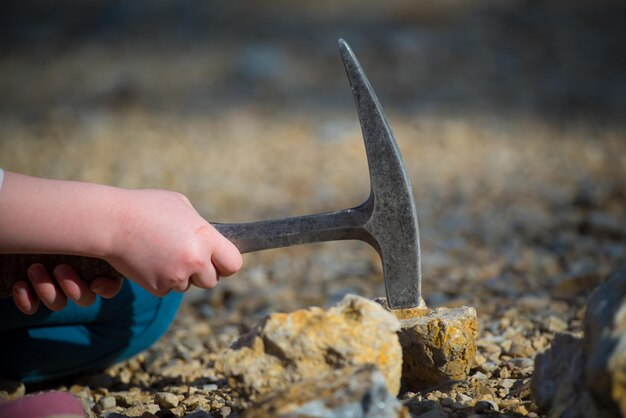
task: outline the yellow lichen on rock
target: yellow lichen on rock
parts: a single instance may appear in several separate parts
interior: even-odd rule
[[[270,392],[283,389],[296,382],[321,376],[346,367],[373,364],[382,372],[390,392],[395,396],[399,391],[402,366],[402,350],[396,333],[400,328],[399,321],[378,304],[358,296],[348,295],[337,305],[326,311],[317,307],[299,310],[291,313],[278,313],[268,316],[233,344],[224,356],[224,371],[231,384],[253,399]]]
[[[462,380],[466,378],[472,365],[476,350],[476,341],[478,333],[478,323],[475,309],[470,307],[463,307],[451,309],[441,307],[434,310],[423,307],[390,311],[400,320],[401,328],[398,333],[403,352],[403,361],[402,384],[406,389],[415,391],[450,380]],[[386,306],[385,300],[378,300],[382,305]]]

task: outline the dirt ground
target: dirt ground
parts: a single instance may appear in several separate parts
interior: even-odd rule
[[[267,0],[252,5],[234,2],[92,2],[88,5],[33,3],[31,10],[10,2],[1,6],[0,103],[0,167],[37,176],[90,181],[132,188],[167,188],[186,194],[201,214],[213,222],[236,222],[312,213],[357,205],[368,196],[369,179],[359,125],[336,46],[336,39],[342,35],[356,52],[389,117],[412,180],[421,230],[425,301],[430,306],[474,306],[481,320],[479,353],[493,368],[477,366],[468,382],[404,397],[415,417],[427,410],[427,400],[438,402],[450,416],[468,416],[472,411],[446,402],[461,393],[475,400],[490,395],[499,403],[500,413],[539,416],[527,388],[533,367],[515,358],[530,359],[547,346],[555,331],[580,333],[585,297],[606,274],[626,264],[626,46],[625,9],[616,1],[572,6],[560,1],[445,2],[440,6],[404,1],[365,7],[361,2],[315,2],[309,5]],[[96,415],[102,412],[98,402],[109,393],[117,394],[119,413],[149,401],[124,404],[121,393],[149,394],[164,388],[189,400],[191,393],[204,394],[211,409],[225,416],[246,406],[226,387],[215,364],[218,352],[267,313],[312,305],[330,306],[348,292],[370,297],[384,295],[380,262],[374,250],[361,243],[345,242],[303,246],[245,255],[243,270],[211,291],[191,291],[168,337],[138,358],[108,371],[100,389],[66,385],[87,399]],[[518,337],[531,343],[524,353],[509,352]],[[203,403],[199,401],[172,413],[182,416]]]

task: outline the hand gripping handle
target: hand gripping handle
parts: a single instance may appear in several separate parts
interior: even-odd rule
[[[243,253],[313,242],[349,239],[359,239],[375,245],[370,239],[371,237],[364,231],[363,226],[369,215],[370,208],[366,201],[362,206],[351,209],[313,215],[237,224],[213,224],[219,232],[232,242]],[[20,280],[28,281],[27,270],[31,264],[42,263],[50,275],[55,267],[61,264],[67,264],[75,270],[79,277],[88,283],[99,277],[121,278],[123,276],[104,260],[89,257],[51,254],[0,254],[0,298],[5,298],[11,295],[11,290],[14,283]]]
[[[124,277],[104,260],[88,257],[67,255],[47,254],[0,254],[0,298],[5,298],[11,295],[11,290],[13,285],[16,281],[23,280],[29,282],[27,274],[27,270],[30,265],[37,263],[42,263],[50,275],[56,266],[62,264],[66,264],[72,267],[77,273],[79,277],[88,283],[99,277],[119,278]]]

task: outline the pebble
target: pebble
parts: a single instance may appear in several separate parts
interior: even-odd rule
[[[503,379],[497,384],[501,387],[507,389],[511,389],[516,382],[516,380],[514,379]]]
[[[0,378],[0,399],[12,400],[25,396],[25,387],[23,383],[17,380],[12,380],[8,379]]]
[[[508,361],[508,363],[515,367],[523,369],[533,367],[534,363],[534,360],[530,358],[524,357],[520,357],[518,358],[513,358]]]
[[[462,393],[457,393],[456,397],[456,401],[463,403],[465,406],[473,401],[473,398],[469,396]]]
[[[509,408],[509,412],[517,414],[524,415],[524,416],[528,414],[528,410],[526,409],[524,405],[518,404],[519,405],[515,405]]]
[[[106,397],[102,397],[98,403],[100,407],[104,410],[113,408],[117,406],[116,400],[114,396],[104,396]]]
[[[553,315],[551,315],[542,320],[541,325],[542,330],[553,333],[562,332],[566,331],[568,327],[567,322]]]
[[[232,409],[228,406],[223,406],[218,410],[218,414],[221,418],[225,418],[229,416],[232,412]]]
[[[160,411],[160,406],[153,404],[141,404],[143,405],[138,405],[125,409],[124,413],[130,417],[140,417],[153,416]]]
[[[154,403],[158,405],[162,408],[169,409],[177,407],[179,403],[179,399],[175,394],[167,392],[158,392],[154,397]]]
[[[496,411],[500,411],[497,403],[491,400],[480,400],[478,401],[477,401],[474,407],[475,407],[476,412]]]

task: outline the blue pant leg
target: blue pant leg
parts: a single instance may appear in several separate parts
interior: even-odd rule
[[[94,304],[88,307],[81,307],[71,302],[61,311],[53,312],[42,306],[34,316],[27,316],[18,311],[10,299],[0,300],[0,377],[17,379],[27,382],[38,382],[101,369],[119,361],[127,359],[152,345],[167,329],[173,320],[182,299],[182,293],[172,293],[162,298],[155,297],[127,279],[119,294],[113,299],[98,298]]]

